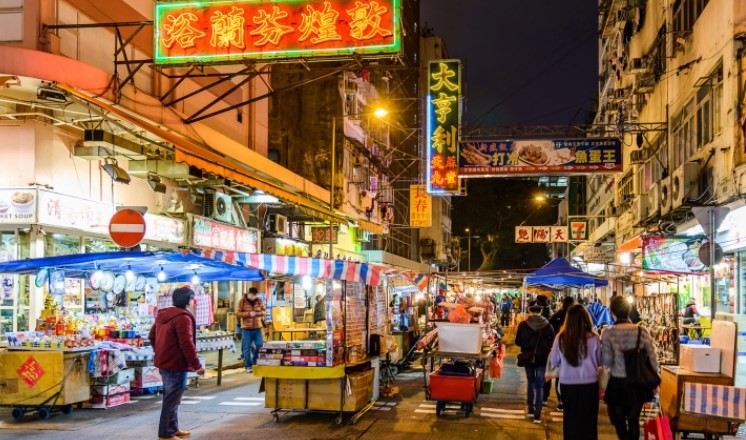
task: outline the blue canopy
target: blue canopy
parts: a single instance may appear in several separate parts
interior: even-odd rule
[[[608,285],[608,281],[589,274],[573,266],[565,258],[556,258],[541,268],[526,276],[525,282],[529,284],[533,284],[553,286],[592,286],[599,287]]]
[[[12,261],[0,264],[0,273],[34,274],[43,268],[63,270],[66,278],[85,278],[97,269],[117,273],[123,273],[130,269],[135,273],[155,278],[162,269],[167,275],[166,282],[190,282],[195,274],[203,281],[260,281],[264,278],[259,270],[215,260],[190,253],[161,251],[159,252],[115,252],[79,254]]]
[[[592,321],[594,325],[598,328],[602,325],[610,325],[614,323],[614,321],[610,313],[609,309],[605,306],[598,302],[593,302],[595,303],[585,306],[591,316]]]

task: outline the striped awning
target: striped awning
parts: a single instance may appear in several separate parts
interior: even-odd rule
[[[210,249],[197,249],[190,252],[202,257],[257,269],[270,273],[298,276],[309,276],[313,278],[333,279],[343,281],[360,282],[373,286],[380,286],[384,281],[386,276],[398,276],[407,280],[421,290],[427,287],[428,279],[426,275],[414,272],[397,270],[384,265],[349,261],[292,256],[285,256],[269,254],[243,253],[218,251]]]

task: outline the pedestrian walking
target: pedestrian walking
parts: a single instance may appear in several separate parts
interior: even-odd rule
[[[551,308],[547,297],[539,294],[536,298],[531,304],[537,305],[542,307],[541,315],[546,319],[549,320],[552,314]],[[543,383],[543,405],[546,406],[548,402],[550,395],[552,386],[551,381]],[[555,332],[556,335],[556,329]]]
[[[654,393],[653,389],[628,386],[626,382],[626,372],[624,352],[636,348],[639,334],[640,348],[646,351],[654,370],[658,371],[658,362],[651,336],[645,327],[640,329],[629,320],[631,305],[624,296],[616,296],[611,299],[610,308],[611,313],[615,320],[614,324],[603,331],[601,338],[602,342],[602,361],[604,368],[610,372],[610,377],[605,391],[604,400],[607,404],[610,421],[614,426],[619,440],[639,440],[639,424],[640,414],[644,403],[652,400]]]
[[[549,321],[556,335],[558,335],[565,321],[566,314],[570,307],[571,307],[575,304],[575,300],[570,296],[566,296],[563,300],[561,308],[550,317]],[[559,384],[559,379],[554,379],[555,387],[554,387],[557,394],[558,403],[557,408],[558,411],[563,411],[564,407]],[[551,380],[545,384],[544,392],[546,397],[548,397],[551,389]]]
[[[596,440],[598,436],[597,422],[599,405],[598,369],[601,364],[601,342],[599,336],[594,331],[590,315],[583,305],[575,304],[565,308],[568,302],[563,302],[564,322],[553,344],[549,359],[550,366],[559,368],[558,378],[564,408],[563,421],[563,438],[577,440]]]
[[[251,287],[247,293],[240,299],[236,307],[236,317],[241,318],[242,342],[242,351],[246,372],[253,373],[253,367],[256,363],[259,348],[261,348],[263,341],[264,318],[266,311],[264,303],[258,296],[258,291],[255,287]]]
[[[193,301],[195,295],[193,290],[187,287],[182,287],[174,290],[172,294],[173,306],[160,310],[148,336],[155,353],[154,364],[160,371],[163,383],[164,392],[158,431],[159,440],[175,440],[176,438],[189,436],[190,432],[179,429],[178,416],[178,410],[187,382],[187,372],[196,372],[201,375],[205,372],[197,356],[196,349],[196,322],[194,316],[186,309]]]
[[[533,417],[534,423],[541,423],[541,412],[544,400],[543,391],[545,380],[545,373],[547,361],[554,337],[554,332],[547,319],[541,316],[542,306],[534,304],[528,307],[529,317],[518,325],[515,342],[522,350],[518,357],[518,367],[524,367],[528,385],[527,398],[529,417]]]
[[[503,294],[501,299],[499,303],[500,319],[500,323],[501,327],[505,327],[510,325],[511,311],[513,307],[513,304],[510,298],[505,294]]]

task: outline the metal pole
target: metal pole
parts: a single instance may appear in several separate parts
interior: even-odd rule
[[[336,148],[336,117],[332,116],[331,155],[331,167],[330,190],[330,212],[334,213],[334,202],[335,182],[336,162],[335,158]],[[334,222],[330,219],[329,231],[330,229],[329,240],[329,259],[334,259],[333,242],[333,232]]]
[[[471,272],[471,230],[469,230],[468,233],[468,271]]]
[[[709,248],[710,284],[711,320],[711,324],[715,319],[716,312],[715,308],[716,302],[716,296],[715,265],[715,248],[716,244],[715,240],[716,236],[715,208],[710,208],[710,241]]]

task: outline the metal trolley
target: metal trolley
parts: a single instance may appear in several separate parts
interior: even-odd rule
[[[443,411],[451,409],[464,412],[465,417],[469,417],[478,398],[481,388],[482,379],[485,366],[489,364],[490,352],[483,354],[450,353],[437,351],[433,351],[425,354],[423,359],[426,400],[436,401],[436,414],[439,418]],[[435,368],[435,364],[441,365],[443,360],[460,361],[465,363],[472,367],[473,373],[469,376],[453,376],[440,374]],[[458,404],[455,408],[447,406],[450,402]]]

